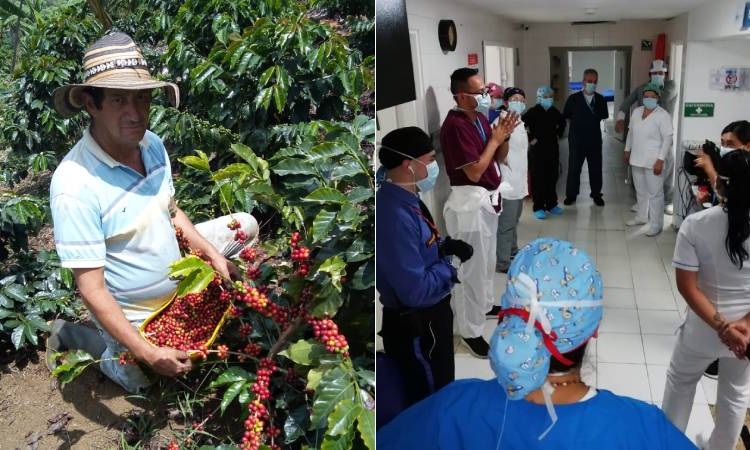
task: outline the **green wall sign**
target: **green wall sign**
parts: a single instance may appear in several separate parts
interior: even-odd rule
[[[714,117],[714,103],[688,103],[686,102],[684,106],[684,117]]]

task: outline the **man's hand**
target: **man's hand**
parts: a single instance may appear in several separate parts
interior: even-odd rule
[[[152,348],[152,349],[143,356],[142,360],[156,372],[161,375],[172,377],[180,376],[189,372],[192,368],[192,364],[187,353],[183,351],[165,347]]]
[[[515,128],[520,123],[520,116],[514,112],[508,112],[505,116],[500,119],[497,126],[493,127],[491,140],[492,139],[499,145],[506,141],[510,136]]]
[[[457,256],[462,263],[471,258],[473,254],[473,247],[469,244],[461,240],[450,238],[452,237],[447,237],[441,247],[443,255],[448,256]]]
[[[225,258],[224,256],[219,254],[218,256],[211,258],[211,265],[224,279],[237,280],[241,279],[241,274],[239,270],[235,264]]]
[[[658,176],[662,173],[664,160],[657,159],[653,167],[653,171],[654,175]]]
[[[615,131],[616,133],[620,133],[624,132],[625,126],[625,121],[621,119],[622,120],[617,120],[615,124]]]
[[[623,159],[626,165],[629,165],[630,153],[632,152],[628,151],[625,151],[623,154]]]

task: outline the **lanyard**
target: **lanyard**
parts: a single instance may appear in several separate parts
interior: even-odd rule
[[[439,235],[437,228],[433,222],[430,214],[425,205],[419,200],[420,207],[419,209],[413,206],[410,206],[412,210],[414,210],[424,221],[427,225],[431,232],[431,236],[425,243],[427,247],[436,241]],[[427,215],[423,212],[426,211]]]
[[[475,122],[475,126],[476,126],[479,132],[482,139],[483,144],[486,144],[487,140],[487,137],[485,132],[479,119],[477,118]]]

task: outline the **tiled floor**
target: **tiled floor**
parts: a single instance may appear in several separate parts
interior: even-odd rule
[[[585,381],[598,387],[660,405],[662,400],[666,370],[675,340],[674,332],[684,316],[686,305],[676,288],[671,261],[676,235],[671,226],[671,216],[665,216],[665,230],[656,237],[646,237],[644,228],[624,226],[625,221],[633,216],[629,207],[635,202],[630,186],[624,183],[626,170],[621,158],[623,144],[604,134],[604,196],[606,207],[596,207],[589,197],[589,188],[585,166],[581,179],[581,192],[574,206],[566,207],[563,215],[540,220],[533,217],[530,202],[526,201],[519,227],[519,245],[541,236],[554,236],[570,240],[589,253],[601,272],[605,288],[604,296],[605,312],[598,339],[591,340],[582,371]],[[716,383],[704,377],[697,389],[687,434],[693,441],[698,432],[711,431],[713,422],[707,403],[715,403]],[[457,345],[456,364],[456,378],[494,378],[487,361],[471,357],[461,345]],[[498,298],[504,292],[506,277],[496,273],[495,286]],[[567,143],[564,138],[561,142],[561,161],[564,169],[567,165]],[[561,203],[564,196],[565,171],[557,184]],[[489,341],[495,322],[488,319],[484,334]]]

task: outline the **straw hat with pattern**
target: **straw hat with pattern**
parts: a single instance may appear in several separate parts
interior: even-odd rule
[[[70,84],[57,88],[53,94],[55,108],[63,117],[71,117],[83,109],[82,91],[87,87],[93,87],[134,90],[162,88],[170,103],[177,108],[179,104],[179,89],[175,84],[154,79],[150,75],[146,61],[137,45],[127,34],[120,32],[111,32],[92,44],[85,53],[83,60],[84,82],[80,84]]]

